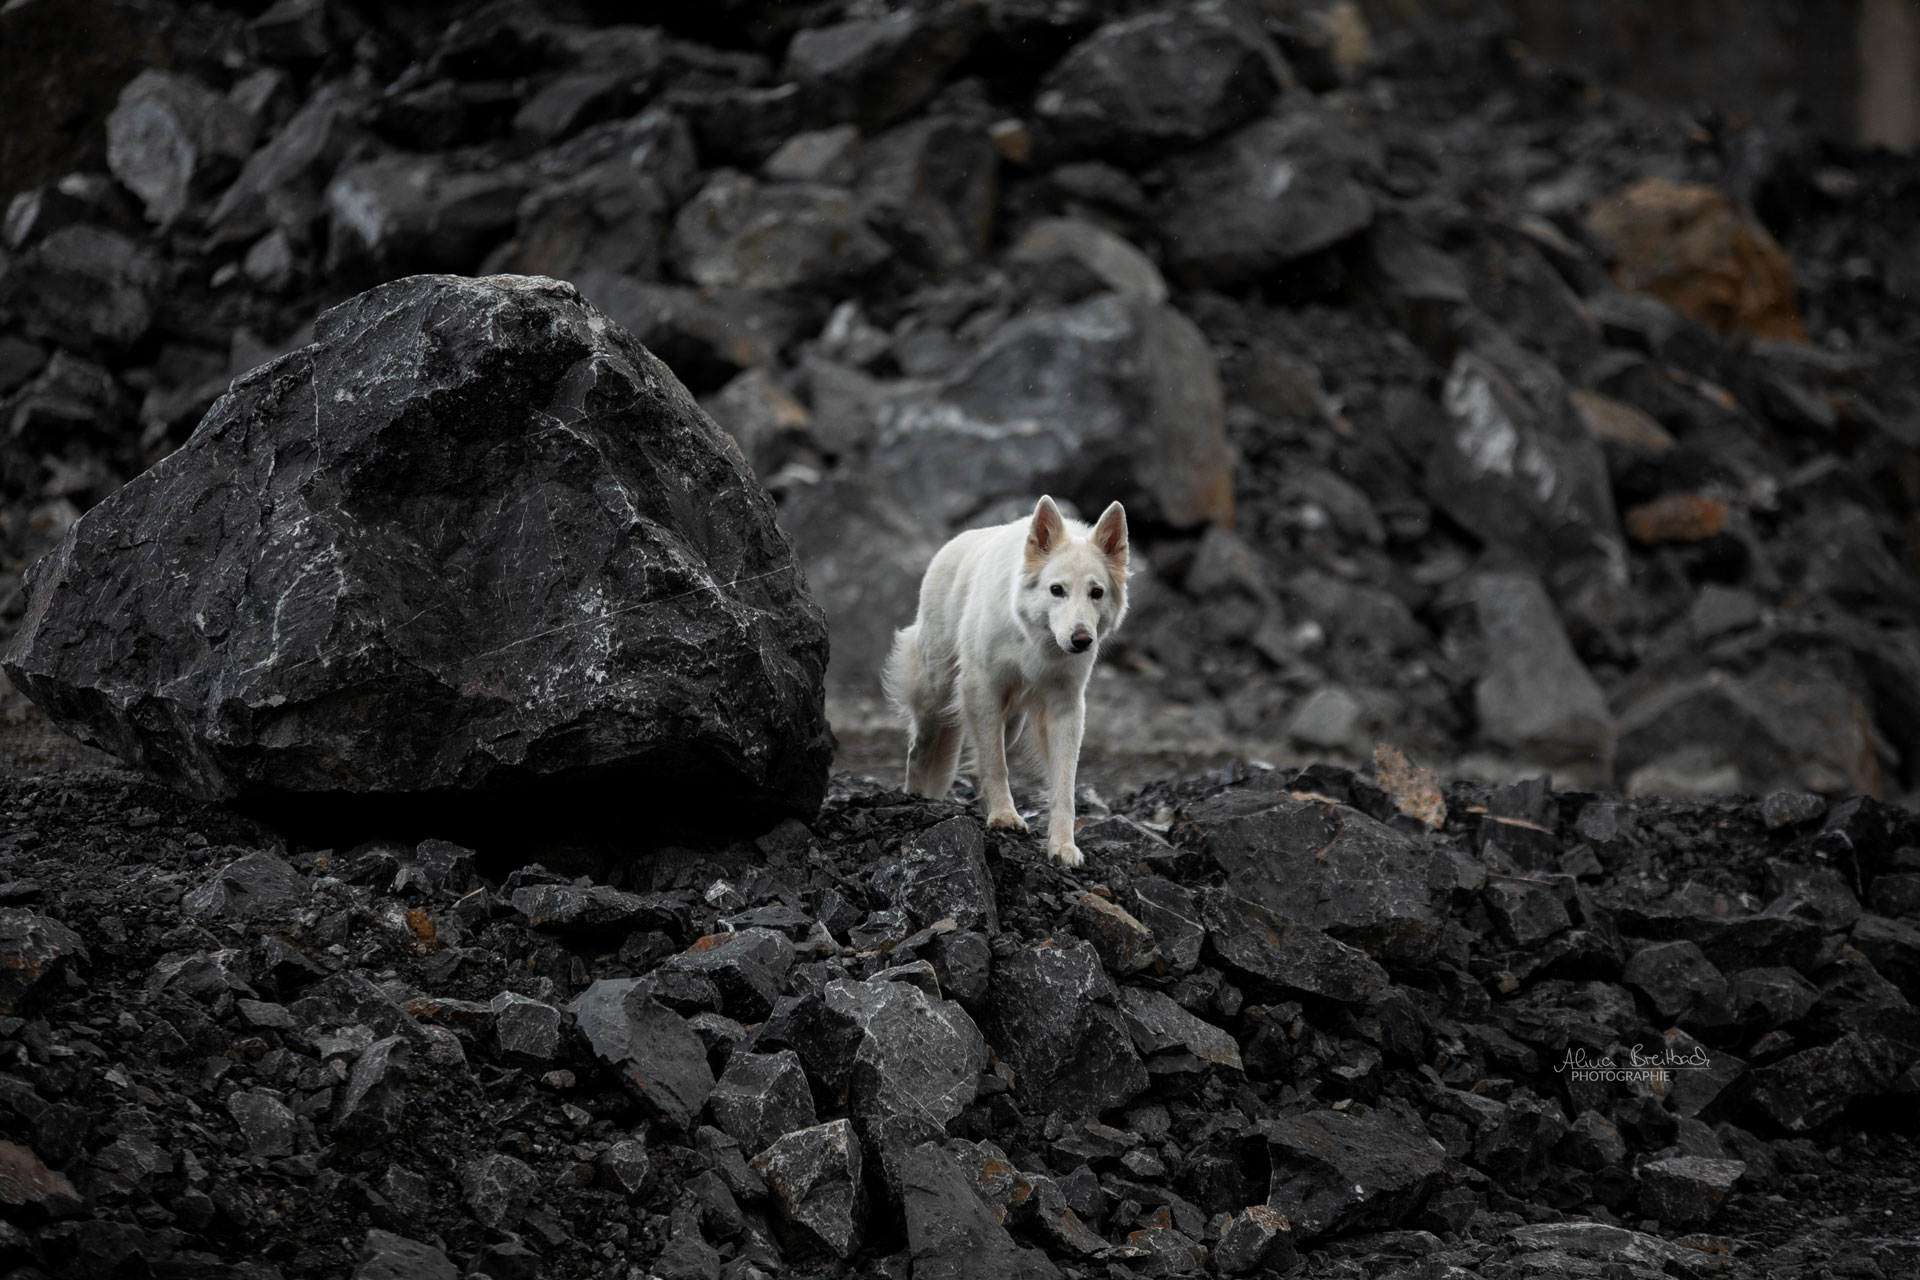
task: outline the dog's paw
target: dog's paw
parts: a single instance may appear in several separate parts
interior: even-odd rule
[[[1072,842],[1050,844],[1049,852],[1053,860],[1064,867],[1072,868],[1084,865],[1085,859],[1081,851]]]
[[[989,814],[986,825],[992,829],[1005,830],[1021,833],[1028,833],[1029,825],[1013,809]]]

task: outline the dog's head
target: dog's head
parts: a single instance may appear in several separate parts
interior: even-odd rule
[[[1069,526],[1050,497],[1040,498],[1028,525],[1019,601],[1019,613],[1031,626],[1044,626],[1063,655],[1074,655],[1093,651],[1101,638],[1119,626],[1127,610],[1128,538],[1125,510],[1118,501],[1110,504],[1090,531],[1079,525]]]

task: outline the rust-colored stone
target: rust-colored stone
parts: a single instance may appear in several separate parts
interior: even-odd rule
[[[1644,544],[1703,540],[1724,531],[1728,521],[1729,507],[1725,500],[1698,493],[1680,492],[1665,494],[1625,512],[1625,524],[1631,537]]]

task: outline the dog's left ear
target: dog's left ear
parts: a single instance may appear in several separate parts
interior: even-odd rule
[[[1091,540],[1097,550],[1111,562],[1121,566],[1126,565],[1129,550],[1126,514],[1121,503],[1115,500],[1105,509],[1091,532]]]

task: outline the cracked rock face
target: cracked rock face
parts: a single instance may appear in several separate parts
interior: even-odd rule
[[[6,659],[6,673],[62,727],[196,796],[488,794],[578,787],[580,796],[700,793],[760,815],[817,808],[832,742],[821,711],[826,629],[766,497],[733,447],[659,361],[565,285],[537,277],[417,277],[385,284],[322,315],[314,344],[239,378],[184,447],[90,512],[33,574],[31,611]]]

